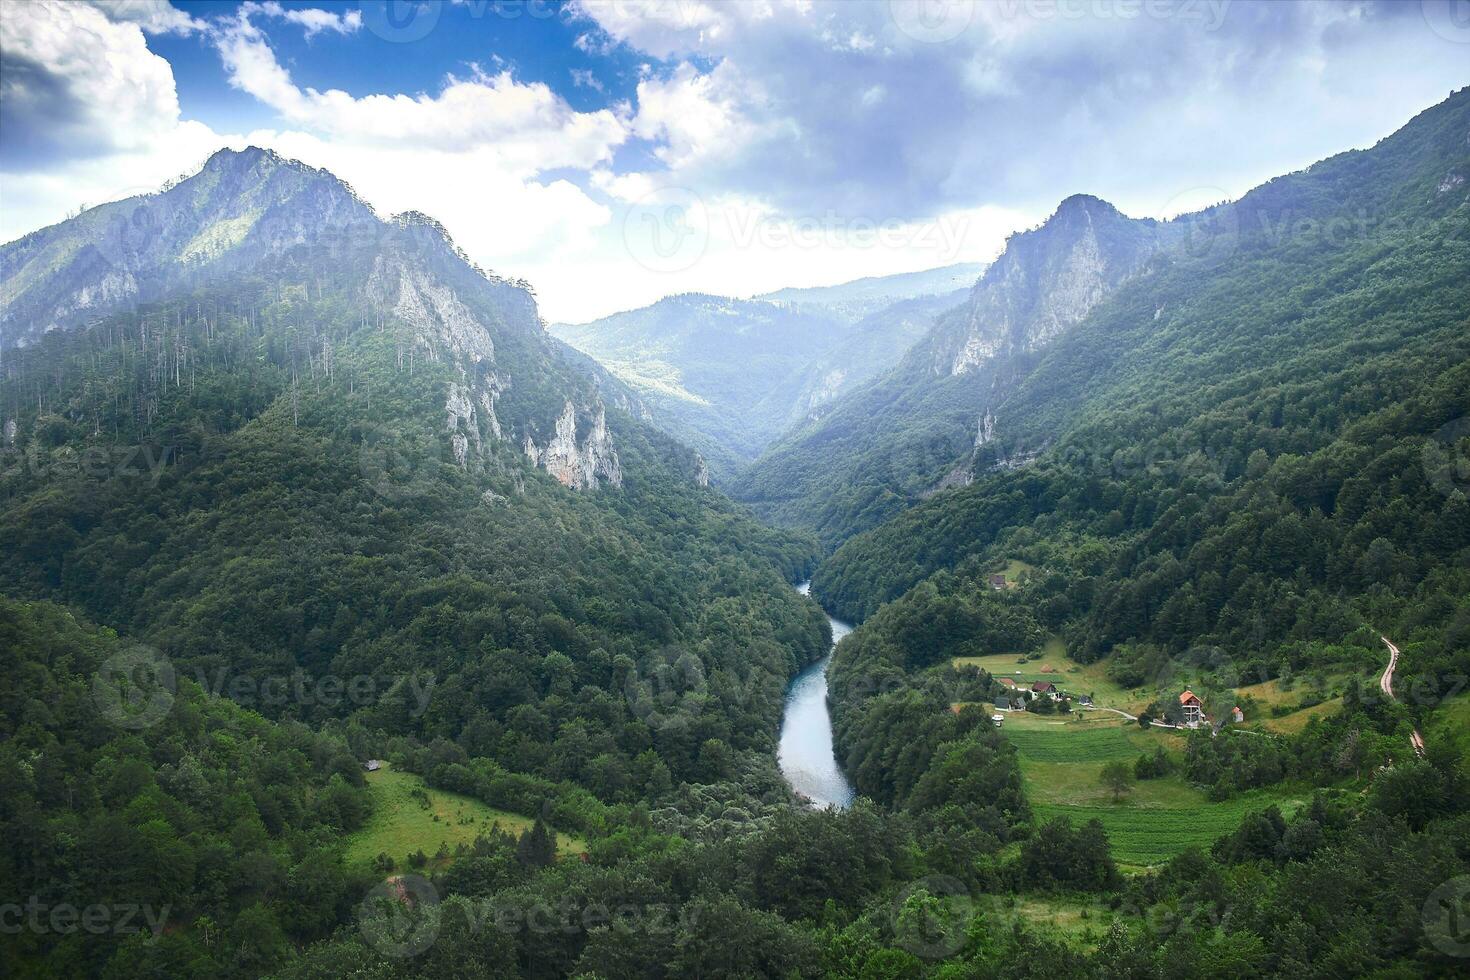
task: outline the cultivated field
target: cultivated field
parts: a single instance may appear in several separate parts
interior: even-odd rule
[[[1097,818],[1108,832],[1115,859],[1126,869],[1158,865],[1191,847],[1207,848],[1219,837],[1235,829],[1244,815],[1276,804],[1289,812],[1304,801],[1289,793],[1254,792],[1216,804],[1178,775],[1135,782],[1123,799],[1115,801],[1113,793],[1101,783],[1101,770],[1109,760],[1129,761],[1160,746],[1177,757],[1182,750],[1183,736],[1175,731],[1155,729],[1144,730],[1109,713],[1087,712],[1070,720],[1018,712],[1008,713],[1002,729],[1017,749],[1027,795],[1040,821],[1066,815],[1075,825]]]

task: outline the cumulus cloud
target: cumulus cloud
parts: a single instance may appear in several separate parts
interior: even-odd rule
[[[351,34],[361,29],[363,21],[361,10],[350,10],[340,13],[318,8],[285,8],[276,0],[265,0],[261,2],[248,0],[240,8],[241,17],[246,17],[257,14],[286,21],[302,27],[308,39],[324,31],[341,34]]]
[[[115,22],[95,5],[54,2],[10,4],[0,17],[0,51],[5,67],[0,79],[0,169],[10,170],[68,159],[94,157],[147,146],[178,124],[179,107],[170,64],[148,51],[142,27],[134,20]],[[133,17],[147,12],[131,6],[123,12]]]
[[[640,88],[638,134],[654,140],[672,181],[716,192],[758,196],[791,213],[831,207],[855,214],[916,218],[989,203],[1005,203],[1039,216],[1072,191],[1090,191],[1145,214],[1191,186],[1207,185],[1229,195],[1341,149],[1370,143],[1466,81],[1463,48],[1429,29],[1415,4],[1365,2],[1339,5],[1166,0],[1144,5],[1043,3],[1025,0],[939,5],[888,0],[824,4],[790,0],[744,3],[584,0],[571,9],[587,25],[588,47],[621,45],[657,60],[652,80]],[[719,153],[706,151],[720,122],[742,136]],[[663,122],[677,111],[690,123]]]
[[[205,23],[179,10],[166,0],[83,0],[89,5],[97,8],[110,20],[116,23],[130,23],[136,25],[148,34],[170,34],[189,35],[206,29]]]
[[[564,167],[587,169],[606,160],[627,137],[627,124],[609,109],[579,113],[545,84],[519,82],[506,69],[492,75],[477,69],[467,78],[449,77],[438,95],[379,94],[357,97],[338,89],[299,88],[277,59],[263,32],[251,20],[254,11],[244,6],[234,21],[218,30],[215,40],[231,84],[276,110],[287,123],[336,139],[378,145],[401,145],[450,152],[484,151],[498,165],[523,175]]]

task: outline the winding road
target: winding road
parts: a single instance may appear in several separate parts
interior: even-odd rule
[[[1387,637],[1380,634],[1380,638],[1389,650],[1390,658],[1385,670],[1380,679],[1380,687],[1383,693],[1391,700],[1397,700],[1392,689],[1393,676],[1400,653],[1399,649]],[[1424,743],[1420,732],[1416,728],[1411,731],[1410,742],[1416,754],[1422,758],[1425,753]]]

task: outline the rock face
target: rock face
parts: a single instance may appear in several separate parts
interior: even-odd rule
[[[996,416],[1014,385],[1046,350],[1122,284],[1143,273],[1169,232],[1152,219],[1132,220],[1095,196],[1069,196],[1040,227],[1011,236],[1002,255],[988,267],[961,304],[937,317],[892,370],[871,384],[840,392],[803,426],[791,431],[742,473],[732,492],[772,520],[813,527],[835,539],[860,528],[850,515],[860,513],[862,523],[875,522],[931,492],[970,483],[983,450],[985,466],[998,462],[1006,432]],[[831,485],[865,486],[866,505],[806,503],[831,498]],[[1026,458],[1010,452],[1003,465],[1026,465]]]
[[[565,486],[575,489],[596,489],[601,480],[614,487],[622,487],[622,475],[620,463],[607,428],[604,408],[600,404],[594,411],[590,430],[579,445],[577,437],[577,411],[569,400],[556,423],[554,436],[544,448],[539,448],[530,436],[526,437],[524,449],[527,456]]]
[[[1039,350],[1081,319],[1117,286],[1140,271],[1161,243],[1156,221],[1130,219],[1097,197],[1077,195],[1067,198],[1041,227],[1013,236],[1002,255],[972,289],[965,316],[949,320],[924,341],[930,369],[935,375],[958,375],[972,372],[997,357]]]

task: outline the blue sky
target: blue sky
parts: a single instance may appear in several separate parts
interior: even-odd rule
[[[1222,199],[1338,151],[1368,145],[1470,80],[1470,18],[1463,2],[1250,3],[1243,0],[749,0],[482,0],[370,3],[25,0],[0,6],[0,238],[8,240],[90,204],[146,190],[195,167],[218,146],[257,143],[337,172],[385,214],[414,208],[436,216],[480,264],[534,283],[548,319],[584,320],[688,289],[739,295],[991,258],[1009,233],[1038,223],[1069,193],[1092,192],[1131,214],[1168,216]]]

